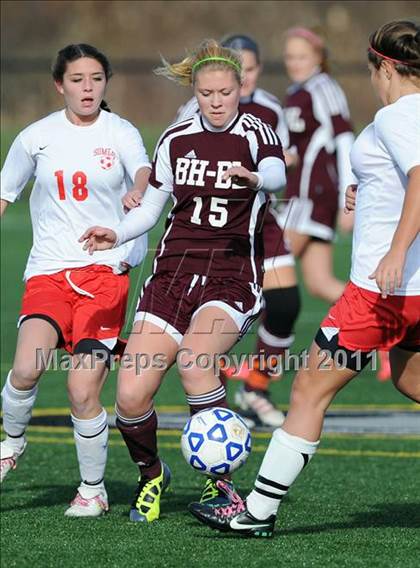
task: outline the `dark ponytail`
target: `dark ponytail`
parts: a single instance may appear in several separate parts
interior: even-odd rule
[[[102,66],[105,76],[106,81],[108,82],[112,75],[112,71],[110,63],[106,56],[96,48],[88,44],[70,44],[59,51],[55,60],[52,66],[52,75],[54,80],[61,83],[68,64],[83,57],[88,57],[94,59]],[[108,112],[112,112],[105,100],[101,101],[100,108]]]
[[[106,101],[103,99],[100,104],[100,108],[105,111],[110,112],[112,112]]]
[[[388,23],[384,25],[371,35],[369,39],[370,45],[368,51],[368,59],[374,66],[377,70],[381,65],[382,61],[387,60],[391,61],[395,64],[395,68],[398,73],[403,76],[414,76],[420,78],[420,26],[418,22],[401,20]]]

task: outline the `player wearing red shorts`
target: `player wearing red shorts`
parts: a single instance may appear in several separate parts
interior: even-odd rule
[[[124,322],[129,283],[128,266],[137,264],[144,256],[147,246],[145,239],[112,251],[104,251],[93,259],[76,242],[88,220],[103,219],[116,226],[123,215],[121,199],[126,190],[126,178],[144,192],[150,172],[150,166],[139,132],[128,122],[110,112],[103,98],[112,71],[105,56],[92,46],[79,44],[68,46],[59,52],[52,72],[57,91],[64,96],[66,108],[32,124],[20,133],[13,143],[1,174],[1,210],[17,199],[28,181],[34,177],[35,181],[30,197],[33,243],[24,275],[26,283],[19,320],[18,340],[14,362],[3,389],[3,422],[6,438],[1,444],[1,480],[16,464],[26,447],[25,431],[30,419],[40,379],[52,350],[61,346],[73,355],[73,364],[68,376],[68,388],[77,454],[82,481],[75,497],[65,514],[72,517],[99,516],[109,508],[104,482],[108,439],[107,414],[100,402],[100,392],[108,371],[108,361]]]
[[[173,204],[154,262],[152,275],[146,283],[140,299],[134,326],[125,354],[143,354],[146,361],[159,354],[164,362],[139,369],[120,368],[117,398],[117,425],[123,435],[132,459],[140,468],[139,487],[130,512],[130,520],[150,522],[160,517],[160,495],[169,482],[169,470],[159,459],[156,436],[157,420],[152,401],[168,368],[176,361],[192,414],[207,407],[226,406],[226,394],[214,365],[206,366],[199,363],[202,353],[211,361],[229,350],[247,330],[261,310],[263,269],[262,223],[267,200],[266,193],[280,190],[285,182],[285,168],[280,140],[271,127],[252,115],[238,111],[241,83],[241,61],[235,52],[210,39],[180,63],[164,66],[158,72],[182,84],[192,85],[201,112],[168,128],[158,142],[149,186],[140,207],[131,210],[115,230],[93,227],[80,238],[91,252],[117,246],[149,230],[157,221],[170,196]],[[205,491],[214,488],[214,480],[208,480]]]
[[[256,353],[265,357],[256,359],[252,369],[245,365],[239,370],[234,367],[224,370],[226,375],[240,376],[244,381],[244,386],[236,391],[235,400],[243,415],[267,426],[276,427],[281,425],[284,420],[284,414],[274,406],[269,397],[270,371],[274,367],[267,364],[267,358],[275,355],[277,363],[281,354],[292,345],[294,338],[294,325],[299,313],[300,299],[293,255],[285,241],[279,218],[275,196],[272,196],[265,215],[263,232],[264,242],[264,279],[263,288],[264,306],[257,334]],[[252,114],[271,126],[281,140],[283,148],[289,148],[289,134],[279,99],[257,86],[262,67],[258,45],[251,37],[243,35],[233,35],[222,40],[223,46],[238,50],[242,54],[243,78],[239,107],[240,111]],[[178,111],[177,122],[190,117],[199,110],[197,100],[193,97]],[[285,151],[285,158],[288,165],[294,163],[294,157]]]
[[[336,393],[354,378],[368,362],[370,351],[378,348],[390,350],[392,377],[395,387],[408,398],[420,403],[420,145],[420,121],[416,119],[420,114],[420,26],[411,21],[396,21],[384,25],[371,35],[368,56],[372,85],[384,106],[358,137],[351,152],[352,169],[357,179],[357,197],[350,282],[341,297],[323,321],[310,350],[308,367],[299,371],[293,384],[290,408],[282,428],[275,430],[259,471],[253,490],[244,502],[236,498],[236,505],[213,507],[196,504],[191,510],[199,520],[213,527],[250,536],[272,536],[279,505],[296,478],[314,455],[318,447],[325,413]]]

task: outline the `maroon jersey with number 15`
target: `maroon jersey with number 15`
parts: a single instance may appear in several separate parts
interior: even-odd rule
[[[241,165],[251,171],[257,171],[259,162],[269,157],[284,159],[280,140],[271,127],[249,113],[239,114],[223,131],[213,129],[198,112],[189,119],[171,126],[161,136],[155,154],[150,184],[157,188],[171,193],[174,205],[168,217],[166,228],[154,260],[153,273],[165,271],[196,274],[217,277],[233,277],[249,282],[262,283],[263,246],[261,233],[266,197],[262,191],[255,191],[235,185],[231,179],[223,180],[223,175],[229,167]]]

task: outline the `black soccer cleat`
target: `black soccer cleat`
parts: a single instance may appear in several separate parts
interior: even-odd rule
[[[259,520],[252,516],[247,510],[244,502],[242,500],[223,506],[213,506],[200,503],[192,503],[189,507],[189,511],[201,522],[214,529],[224,532],[231,532],[250,537],[261,537],[270,538],[273,534],[276,517],[272,514],[267,520]]]
[[[273,535],[276,518],[276,516],[272,515],[265,520],[257,520],[250,512],[246,510],[230,520],[229,524],[231,532],[235,532],[249,537],[268,538],[272,537]]]

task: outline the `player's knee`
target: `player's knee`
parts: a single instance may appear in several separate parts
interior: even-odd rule
[[[420,381],[416,378],[413,377],[413,380],[402,383],[399,381],[394,382],[394,385],[402,394],[420,404]]]
[[[192,392],[196,389],[198,385],[203,384],[203,388],[205,389],[209,379],[214,383],[215,372],[213,366],[209,364],[203,366],[196,364],[192,364],[189,366],[184,368],[180,368],[179,371],[184,390],[187,392]]]
[[[117,406],[119,413],[123,416],[128,418],[141,416],[143,414],[148,411],[153,403],[153,398],[147,393],[138,393],[134,394],[130,389],[125,389],[123,387],[119,389],[117,397]]]
[[[191,364],[191,365],[187,367],[183,367],[179,368],[180,377],[184,388],[186,392],[190,392],[190,387],[196,383],[199,378],[200,373],[195,365]]]
[[[84,414],[88,414],[98,406],[99,400],[98,393],[95,391],[87,389],[79,385],[75,386],[70,386],[68,389],[68,394],[71,406],[72,413],[78,416],[83,416]]]
[[[21,390],[28,390],[32,388],[37,384],[43,370],[37,368],[32,364],[30,360],[22,360],[20,361],[15,361],[13,368],[12,377],[12,384],[16,389]]]
[[[295,322],[299,313],[301,304],[299,290],[298,286],[290,286],[292,287],[274,289],[268,290],[263,293],[265,302],[265,320],[264,325],[271,334],[277,336],[285,336],[290,335],[293,331]]]

